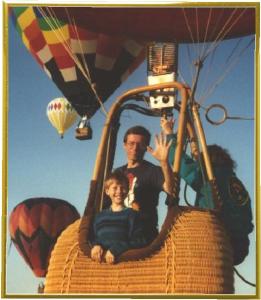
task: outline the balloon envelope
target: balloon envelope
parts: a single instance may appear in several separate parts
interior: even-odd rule
[[[86,115],[91,118],[102,104],[139,65],[145,59],[146,43],[150,41],[176,41],[180,43],[196,43],[218,41],[229,38],[235,38],[255,33],[255,8],[249,7],[205,7],[183,8],[179,7],[131,8],[121,8],[113,7],[107,8],[82,6],[76,7],[54,6],[56,7],[12,7],[11,11],[15,25],[25,45],[68,100],[81,116]]]
[[[38,7],[12,7],[10,11],[16,28],[21,37],[23,42],[32,55],[36,59],[48,76],[52,79],[63,94],[74,107],[80,116],[87,115],[89,119],[100,107],[101,103],[105,101],[126,78],[138,67],[145,57],[145,50],[143,41],[138,41],[134,39],[122,36],[118,36],[112,37],[105,34],[92,32],[86,27],[82,27],[75,23],[75,19],[61,19],[49,11],[49,15],[46,15],[46,11]],[[70,16],[70,7],[68,11]]]
[[[18,251],[37,277],[43,277],[46,275],[48,266],[49,258],[52,250],[58,237],[65,228],[79,218],[80,216],[78,212],[74,206],[63,200],[52,198],[30,198],[17,205],[13,210],[9,218],[9,230],[12,242],[14,243]]]
[[[56,98],[50,102],[47,107],[47,116],[50,122],[57,130],[59,134],[63,137],[64,132],[72,126],[72,125],[76,120],[78,115],[77,113],[70,103],[64,98]]]
[[[187,43],[210,42],[219,40],[223,34],[225,38],[234,38],[252,34],[255,32],[255,9],[248,7],[238,7],[205,7],[183,8],[178,7],[144,8],[121,8],[69,7],[70,18],[75,20],[76,24],[94,31],[119,36],[124,35],[148,41],[171,41],[175,40],[179,43]],[[68,20],[67,8],[61,7],[52,8],[53,14],[62,20]],[[50,12],[46,9],[47,16]]]

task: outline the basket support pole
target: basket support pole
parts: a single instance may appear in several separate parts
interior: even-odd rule
[[[101,191],[100,191],[103,187],[104,161],[104,158],[106,155],[108,144],[108,139],[111,127],[113,123],[115,115],[117,115],[117,112],[122,105],[129,100],[134,99],[134,96],[150,91],[168,88],[175,88],[179,90],[184,108],[187,102],[187,88],[182,84],[178,82],[170,82],[168,83],[162,83],[148,86],[144,86],[130,90],[125,93],[119,97],[117,99],[112,106],[108,113],[101,137],[101,141],[98,148],[96,162],[94,168],[92,180],[94,187],[91,194],[89,195],[87,203],[84,214],[89,214],[94,212],[95,207],[100,207],[101,195]],[[184,132],[185,120],[185,115],[184,117],[184,121],[182,121],[182,127],[178,136],[180,146],[178,148],[178,153],[175,158],[176,162],[174,169],[179,171],[180,166],[180,162],[182,151],[182,144]]]
[[[208,152],[206,140],[204,132],[201,121],[199,115],[198,109],[198,105],[194,103],[193,103],[192,107],[193,117],[194,117],[198,132],[199,138],[201,144],[203,157],[207,175],[210,184],[212,189],[213,198],[214,204],[214,208],[218,211],[220,211],[222,206],[222,202],[217,185],[215,177],[213,171],[212,166]]]

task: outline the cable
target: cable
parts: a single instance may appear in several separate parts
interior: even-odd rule
[[[193,207],[194,206],[190,204],[187,200],[187,189],[188,185],[186,182],[184,190],[184,198],[185,202],[189,207]]]
[[[107,112],[104,105],[103,104],[102,100],[98,94],[91,81],[90,74],[87,64],[84,59],[83,65],[74,53],[71,45],[68,41],[68,38],[61,29],[59,24],[58,19],[55,14],[55,11],[50,7],[46,7],[45,10],[46,8],[47,14],[44,9],[44,8],[38,7],[39,14],[40,13],[43,17],[43,18],[48,25],[52,30],[54,35],[59,43],[61,43],[69,56],[73,61],[89,84],[90,87],[95,95],[96,99],[99,104],[104,115],[107,116]],[[65,7],[65,10],[68,20],[69,23],[72,24],[72,28],[74,28],[76,34],[76,30],[75,22],[72,18],[71,20],[69,13]],[[79,38],[78,38],[77,42],[81,44],[81,42]],[[48,18],[48,14],[49,14],[51,18]],[[78,36],[78,31],[77,33],[77,38]]]
[[[233,269],[234,271],[240,279],[246,283],[251,286],[256,287],[256,284],[250,282],[243,277],[238,271],[235,267]]]

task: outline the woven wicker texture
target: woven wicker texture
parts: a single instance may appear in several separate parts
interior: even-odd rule
[[[121,262],[114,265],[94,262],[82,252],[78,242],[80,220],[69,226],[62,234],[58,240],[52,253],[46,278],[45,293],[70,294],[155,294],[221,294],[234,292],[233,281],[233,268],[231,248],[223,227],[212,213],[193,209],[185,210],[177,217],[160,250],[144,260]]]

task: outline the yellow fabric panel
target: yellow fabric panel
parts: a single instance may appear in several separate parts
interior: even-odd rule
[[[30,44],[28,38],[24,35],[26,34],[22,33],[22,40],[27,49],[30,51]]]
[[[69,30],[68,25],[65,25],[56,29],[53,29],[49,31],[42,31],[47,44],[51,44],[49,45],[55,44],[67,42],[70,36],[69,35]]]
[[[48,113],[48,117],[52,125],[55,127],[59,134],[63,134],[64,132],[61,126],[60,127],[59,116],[56,111],[53,110]]]
[[[17,22],[18,22],[20,27],[21,27],[22,31],[30,25],[35,18],[35,15],[33,9],[30,7],[26,10],[18,17]]]

